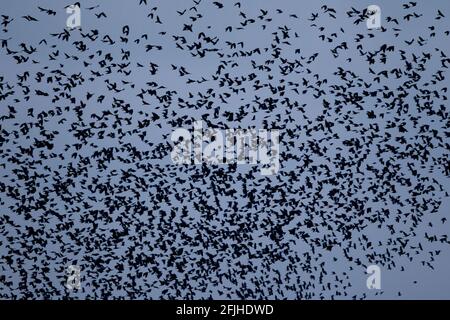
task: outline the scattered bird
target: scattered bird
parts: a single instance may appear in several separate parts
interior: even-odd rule
[[[1,15],[0,56],[6,67],[0,75],[0,208],[0,234],[2,295],[6,298],[66,298],[66,266],[81,266],[83,296],[96,298],[225,299],[277,299],[368,298],[368,294],[356,290],[355,275],[365,284],[367,265],[376,264],[387,270],[405,271],[413,262],[433,271],[441,253],[449,250],[450,240],[446,227],[448,218],[438,210],[449,194],[443,179],[450,176],[448,133],[448,39],[450,31],[443,26],[444,9],[425,10],[415,2],[396,3],[378,30],[366,30],[367,8],[333,8],[330,4],[317,6],[314,11],[292,13],[282,2],[271,10],[239,1],[225,8],[225,2],[184,1],[175,7],[147,7],[152,1],[140,0],[129,4],[134,17],[124,26],[113,18],[113,8],[104,3],[85,8],[82,31],[71,32],[50,19],[62,8],[34,7],[32,14],[44,22],[50,21],[48,30],[33,29],[32,37],[22,32],[38,19],[23,13]],[[228,130],[246,127],[279,130],[279,173],[269,176],[260,175],[260,164],[248,165],[211,163],[176,165],[169,160],[175,144],[170,135],[176,128],[190,128],[201,119],[204,129]],[[90,25],[96,18],[108,23]],[[204,136],[215,141],[220,135]],[[404,291],[396,291],[399,297],[407,296]],[[410,23],[417,23],[411,34]]]

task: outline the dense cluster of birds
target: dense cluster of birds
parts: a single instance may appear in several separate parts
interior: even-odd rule
[[[449,46],[448,11],[413,2],[398,3],[397,16],[383,12],[381,29],[367,30],[368,9],[315,4],[313,12],[292,12],[279,1],[276,9],[256,8],[247,2],[179,1],[163,9],[152,1],[141,0],[122,4],[139,8],[126,26],[114,21],[106,3],[87,6],[78,2],[83,16],[81,27],[70,30],[60,18],[67,14],[59,2],[49,9],[43,5],[21,9],[24,14],[1,13],[0,130],[0,296],[4,298],[60,298],[77,296],[95,298],[205,298],[239,299],[284,298],[365,298],[367,293],[355,290],[352,274],[358,274],[364,287],[366,266],[376,264],[384,270],[403,270],[414,262],[432,270],[442,250],[449,250],[448,222],[438,209],[447,195],[446,184],[450,171],[449,151],[448,72],[450,58],[445,51]],[[170,162],[171,132],[178,127],[189,128],[199,119],[208,127],[221,129],[254,127],[280,130],[280,171],[272,176],[260,176],[258,166],[229,164],[176,165]],[[69,264],[81,267],[81,289],[72,291],[65,286]],[[50,24],[52,31],[30,39],[14,30],[24,25],[39,33],[40,24]]]

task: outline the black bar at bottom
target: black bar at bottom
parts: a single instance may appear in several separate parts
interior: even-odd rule
[[[332,314],[336,316],[362,315],[381,312],[392,309],[398,309],[403,315],[414,314],[428,309],[438,313],[440,308],[448,310],[450,301],[418,300],[401,300],[397,301],[385,300],[332,301],[319,301],[315,300],[301,301],[286,300],[254,301],[213,300],[179,301],[175,300],[165,301],[159,301],[97,300],[88,300],[84,301],[78,300],[36,300],[28,301],[22,300],[12,301],[0,300],[0,306],[1,310],[10,309],[16,317],[23,312],[30,313],[34,315],[48,315],[61,316],[68,313],[72,316],[86,317],[94,311],[107,315],[111,314],[117,317],[122,317],[126,320],[145,315],[144,319],[181,319],[300,319],[311,313],[317,316]]]

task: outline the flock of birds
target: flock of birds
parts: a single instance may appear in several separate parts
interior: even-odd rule
[[[383,12],[381,29],[366,29],[367,9],[316,4],[314,12],[292,12],[277,1],[277,9],[256,8],[245,2],[181,1],[162,10],[153,1],[139,0],[125,5],[138,7],[140,15],[133,15],[129,25],[117,25],[104,3],[89,7],[77,2],[83,14],[81,28],[70,30],[54,18],[66,14],[59,2],[53,7],[22,8],[24,14],[1,13],[0,136],[0,298],[61,298],[75,296],[95,298],[165,299],[366,298],[366,292],[356,291],[353,274],[358,274],[365,285],[365,268],[374,263],[384,270],[402,271],[414,262],[432,270],[442,250],[449,250],[448,224],[446,216],[439,213],[440,204],[448,197],[445,182],[450,172],[449,150],[448,73],[450,58],[446,51],[450,31],[445,23],[449,13],[443,9],[423,10],[426,3],[406,2],[398,5],[400,16]],[[274,176],[261,176],[256,165],[177,165],[170,163],[170,132],[179,127],[189,128],[199,119],[208,127],[221,129],[251,127],[280,130],[280,171]],[[26,41],[14,31],[20,24],[37,30],[39,23],[50,23],[53,32]],[[81,267],[81,290],[74,292],[65,287],[68,265]],[[132,23],[148,25],[147,32]],[[313,39],[320,44],[320,50],[309,42]]]

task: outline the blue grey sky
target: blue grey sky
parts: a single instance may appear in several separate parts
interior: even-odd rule
[[[320,200],[301,192],[309,179],[316,179],[301,164],[313,140],[328,149],[323,157],[312,155],[314,165],[327,164],[333,176],[345,172],[327,158],[337,156],[343,140],[361,137],[376,122],[386,135],[386,124],[405,122],[406,133],[396,131],[389,141],[395,146],[401,136],[413,142],[420,133],[409,117],[417,117],[420,125],[428,125],[446,139],[448,120],[427,114],[415,106],[414,96],[422,89],[439,90],[448,85],[448,79],[429,86],[436,72],[441,69],[440,51],[449,54],[450,1],[419,1],[411,10],[402,7],[408,1],[242,1],[241,9],[234,6],[235,1],[226,1],[223,10],[204,0],[191,11],[192,1],[148,1],[148,5],[139,5],[139,1],[81,1],[81,30],[71,30],[69,42],[50,35],[64,32],[67,16],[64,7],[69,1],[40,0],[36,1],[2,1],[0,14],[15,18],[0,36],[8,41],[8,49],[20,52],[22,42],[37,48],[27,63],[17,64],[4,48],[0,48],[0,93],[5,95],[7,84],[13,85],[15,93],[0,101],[0,116],[8,115],[8,106],[14,106],[17,112],[13,119],[0,120],[0,129],[12,134],[0,144],[4,167],[0,166],[0,215],[2,222],[0,237],[0,298],[115,298],[138,299],[180,298],[242,298],[246,291],[259,292],[246,298],[289,299],[305,298],[442,299],[450,299],[450,244],[427,241],[425,235],[449,236],[449,222],[441,223],[443,217],[449,219],[448,174],[430,158],[427,162],[394,158],[398,176],[415,181],[408,167],[408,160],[436,191],[433,195],[422,193],[410,203],[411,189],[400,185],[390,195],[401,200],[404,208],[392,203],[387,195],[381,201],[371,194],[372,174],[368,170],[357,174],[356,165],[348,169],[361,180],[353,186],[347,177],[340,179],[339,188],[353,194],[343,202],[361,201],[375,213],[387,208],[393,212],[381,226],[366,221],[345,240],[342,230],[319,229],[311,232],[318,239],[330,237],[339,241],[330,252],[319,246],[315,252],[298,236],[306,226],[301,224],[310,218],[319,225],[322,219],[343,215],[358,225],[358,212],[343,208],[316,206],[316,202],[334,201],[327,195],[332,186],[324,187]],[[204,114],[218,128],[267,128],[278,126],[285,132],[280,151],[302,158],[283,160],[279,175],[262,179],[257,168],[244,164],[231,173],[227,165],[205,169],[200,166],[176,167],[167,154],[136,160],[130,153],[130,148],[151,153],[170,144],[170,134],[176,127],[169,122],[177,118],[201,119]],[[334,114],[336,141],[325,131],[317,130],[311,138],[303,128],[321,123],[325,100],[332,104],[342,98],[332,93],[331,84],[346,85],[336,73],[340,68],[351,71],[373,87],[398,93],[406,78],[395,79],[393,75],[376,83],[369,67],[375,72],[405,67],[401,59],[401,51],[411,59],[430,52],[433,56],[425,65],[418,89],[411,88],[402,104],[410,107],[401,116],[386,108],[385,102],[369,96],[362,102],[362,112],[355,112],[354,105],[344,104],[343,109],[358,126],[347,131],[348,119]],[[21,167],[10,158],[46,135],[35,126],[26,134],[19,134],[20,124],[36,121],[28,116],[28,109],[33,107],[35,115],[58,107],[70,109],[47,119],[43,125],[48,132],[56,130],[52,149],[21,158],[39,183],[33,187],[18,178],[17,169]],[[223,60],[229,63],[223,73],[238,79],[255,72],[262,82],[277,85],[290,82],[299,84],[299,95],[288,89],[283,96],[268,89],[256,90],[251,82],[244,81],[238,94],[230,93],[231,86],[212,77]],[[200,32],[220,40],[216,46],[202,42],[205,47],[217,47],[225,54],[233,53],[226,42],[243,42],[245,51],[261,48],[262,54],[249,57],[221,57],[215,52],[207,52],[204,58],[194,57],[185,47],[202,41],[197,37]],[[271,58],[275,36],[282,37],[280,28],[289,27],[289,44],[280,44],[282,57],[290,61],[304,58],[302,67],[286,76],[280,73],[278,58],[269,73],[255,70],[252,65],[263,65]],[[36,82],[37,72],[55,75],[55,70],[62,71],[60,88],[67,84],[69,76],[80,74],[84,80],[70,90],[74,103],[63,97],[53,102],[55,83]],[[365,22],[358,24],[345,13],[353,8],[362,10],[372,3],[381,7],[382,26],[387,30],[368,30]],[[387,54],[387,62],[370,65],[357,47],[359,43],[365,52],[374,52],[384,44],[395,45],[395,51]],[[82,290],[68,291],[65,286],[68,265],[80,265]],[[365,269],[371,263],[381,267],[381,290],[368,290]],[[98,138],[98,130],[83,142],[76,136],[76,131],[103,122],[107,124],[105,138]],[[378,156],[375,143],[369,149],[362,169],[368,164],[381,169],[391,155]],[[137,94],[152,87],[151,82],[157,83],[160,96],[172,91],[172,101],[162,102],[145,92],[145,106]],[[95,163],[95,153],[103,148],[116,148],[115,157],[103,168]],[[316,99],[313,89],[303,93],[305,78],[311,85],[326,78],[325,94]],[[293,122],[283,122],[287,117],[283,97],[304,106],[304,113],[294,107]],[[279,244],[271,240],[268,230],[288,217],[290,222],[282,225],[283,238]],[[412,259],[392,251],[399,237],[407,238]],[[217,119],[207,107],[183,107],[186,101],[194,105],[204,99],[221,110]],[[448,159],[448,148],[436,145],[430,150],[430,157]],[[28,101],[16,77],[30,72]],[[229,120],[223,113],[236,111],[241,107],[250,113],[241,120]],[[384,254],[387,249],[395,257],[388,263],[368,258],[369,253]],[[442,203],[437,210],[418,208],[421,198]],[[279,99],[270,113],[258,106],[259,102],[269,98]],[[92,117],[106,111],[115,112],[122,121],[119,125],[112,116],[100,121]],[[322,262],[328,273],[323,276],[333,289],[324,289],[318,281]],[[110,75],[99,62],[108,52],[112,58]],[[448,114],[448,102],[443,95],[433,98],[436,109],[442,104]],[[259,201],[248,207],[249,196],[243,193],[245,183]],[[208,246],[184,239],[198,235],[211,240]],[[120,174],[130,169],[135,170],[137,178],[120,181]],[[141,121],[151,118],[154,113],[161,119],[144,128],[138,128]],[[26,235],[29,227],[42,230],[37,242]],[[331,50],[344,41],[350,47],[334,57]],[[31,210],[32,220],[26,219],[19,209],[21,202]],[[120,41],[125,24],[131,29],[128,44]],[[257,22],[239,30],[243,19],[240,12]],[[108,89],[106,79],[117,83],[122,91],[115,93]],[[324,5],[336,9],[336,19],[331,18],[321,9]],[[375,245],[370,250],[360,245],[363,234]],[[187,43],[181,51],[173,36],[185,36]],[[120,73],[116,63],[129,63],[129,75]],[[109,194],[87,186],[114,185]],[[81,36],[98,29],[99,39],[92,41]],[[213,219],[201,210],[200,202],[210,205]],[[62,181],[69,184],[65,192],[57,192],[55,185]],[[424,213],[417,225],[408,219],[419,211]],[[240,223],[247,225],[235,239],[225,233],[238,231]],[[23,199],[14,199],[4,186],[11,186]],[[172,66],[185,66],[190,75],[182,76]],[[423,16],[406,21],[403,16],[416,11]],[[85,52],[77,51],[75,41],[83,41],[87,47]],[[113,100],[120,99],[134,112],[130,114]],[[57,14],[49,17],[37,7],[53,9]],[[259,19],[260,9],[267,10],[270,21]],[[50,97],[36,96],[35,89],[51,92]],[[159,66],[155,76],[148,71],[151,62]],[[100,40],[108,34],[115,42],[112,46]],[[300,289],[297,279],[316,285]],[[347,149],[342,150],[343,158],[351,160],[353,153]],[[366,111],[375,110],[376,120],[367,119]],[[183,25],[193,23],[193,33],[183,31]],[[147,16],[151,12],[160,17],[161,25]],[[304,62],[316,52],[319,56],[310,65]],[[162,50],[146,50],[146,45],[162,46]],[[227,93],[231,95],[224,104],[218,97]],[[74,109],[85,102],[81,117]],[[30,15],[40,20],[29,22],[21,17]],[[333,42],[321,41],[320,34],[333,38]],[[351,90],[361,95],[365,89],[354,86]],[[124,232],[117,244],[113,240],[117,232]],[[342,247],[349,247],[350,262],[345,256]],[[234,196],[221,192],[221,188],[237,192]],[[387,17],[398,18],[399,25],[387,21]],[[188,78],[199,81],[203,76],[208,81],[187,83]],[[444,13],[444,18],[435,21],[438,10]],[[418,45],[418,36],[427,39],[426,44]],[[436,26],[436,35],[430,38],[431,26]],[[268,253],[282,257],[271,262]],[[129,60],[122,59],[125,51],[131,52]],[[286,130],[295,130],[295,138],[287,135]],[[314,12],[320,17],[313,22],[309,20]],[[187,268],[170,264],[171,258]],[[57,50],[60,55],[54,60],[49,59]],[[103,103],[96,102],[100,95],[106,96]],[[242,176],[255,176],[244,183]],[[100,12],[105,12],[106,18],[96,18]],[[52,212],[60,214],[64,226]],[[97,70],[102,76],[92,75],[91,70]],[[391,233],[387,225],[394,225],[395,232]],[[37,200],[48,197],[42,206]],[[75,176],[76,167],[84,174]],[[358,34],[365,38],[355,43]],[[94,95],[88,102],[86,92]],[[145,140],[137,137],[145,131]],[[412,46],[404,43],[414,38]],[[201,14],[194,22],[189,18]]]

